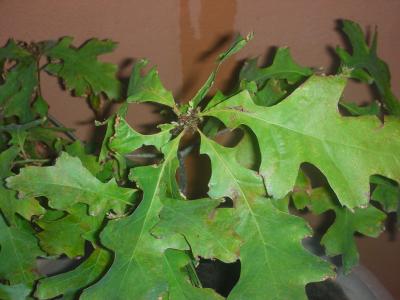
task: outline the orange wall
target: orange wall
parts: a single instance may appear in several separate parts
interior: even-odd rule
[[[260,56],[264,59],[271,46],[290,46],[296,61],[307,66],[322,67],[326,70],[330,69],[332,62],[330,46],[343,45],[342,37],[335,31],[337,18],[347,18],[357,21],[366,29],[372,30],[376,24],[379,28],[379,54],[392,68],[392,83],[396,94],[400,97],[400,17],[400,1],[394,0],[377,1],[365,0],[342,1],[320,0],[275,1],[269,0],[158,0],[136,1],[76,0],[60,1],[42,0],[28,1],[0,0],[0,44],[4,44],[10,37],[27,41],[53,39],[67,35],[75,36],[76,46],[91,37],[109,38],[119,42],[118,50],[103,58],[122,65],[128,59],[147,57],[158,66],[161,78],[167,87],[172,90],[178,99],[187,100],[209,75],[216,54],[229,44],[231,36],[238,32],[244,34],[254,30],[255,37],[248,47],[225,65],[216,84],[221,88],[227,87],[231,71],[236,69],[238,61],[249,56]],[[400,299],[400,286],[395,282],[400,269],[400,242],[391,242],[385,234],[380,240],[364,239],[360,240],[362,262],[372,269],[395,296]],[[82,138],[88,138],[92,129],[92,115],[82,99],[73,98],[60,90],[55,79],[44,75],[44,95],[51,105],[50,112],[67,126],[79,128],[78,135]],[[142,105],[130,114],[130,121],[138,128],[153,121],[155,117],[150,107]],[[366,89],[354,84],[354,90],[346,93],[347,98],[361,103],[371,98]],[[121,73],[126,76],[129,72],[129,65]]]

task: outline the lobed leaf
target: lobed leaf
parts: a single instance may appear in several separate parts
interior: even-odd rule
[[[180,234],[184,236],[190,246],[192,253],[195,257],[202,257],[208,259],[218,259],[228,263],[236,261],[238,258],[239,247],[241,242],[234,230],[236,223],[238,223],[238,219],[235,215],[233,209],[225,208],[217,208],[221,201],[220,200],[206,199],[190,200],[192,201],[165,199],[162,201],[163,205],[160,215],[161,220],[151,232],[158,237],[163,238],[171,234]]]
[[[377,33],[376,30],[372,38],[372,42],[369,48],[366,42],[362,30],[358,24],[348,20],[344,20],[342,23],[342,29],[350,41],[352,48],[352,54],[339,47],[335,49],[341,60],[342,68],[350,68],[352,77],[368,83],[375,83],[382,97],[383,102],[391,114],[400,115],[400,105],[398,100],[391,90],[391,85],[390,81],[391,77],[389,69],[386,63],[377,56]]]
[[[282,48],[278,48],[271,66],[264,68],[257,68],[257,58],[247,61],[240,73],[240,80],[254,81],[258,83],[263,82],[269,79],[282,79],[287,80],[288,83],[293,84],[297,83],[302,80],[312,75],[313,73],[311,69],[306,67],[302,67],[296,63],[294,61],[290,53],[290,49],[286,47]]]
[[[371,237],[378,237],[380,233],[384,230],[384,221],[387,217],[384,213],[372,206],[364,208],[357,208],[352,211],[339,205],[326,188],[318,188],[313,190],[309,198],[311,210],[318,215],[328,210],[333,210],[336,216],[334,222],[329,228],[322,238],[321,243],[325,248],[327,255],[331,256],[342,255],[342,262],[345,273],[349,273],[354,266],[358,264],[359,256],[354,238],[354,234],[358,232]]]
[[[30,285],[40,276],[36,267],[36,258],[44,254],[37,245],[37,240],[33,235],[32,229],[30,229],[30,226],[22,222],[20,226],[8,226],[2,216],[0,214],[0,261],[2,262],[0,265],[0,278],[3,280],[8,280],[11,285],[19,284],[22,283]]]
[[[43,207],[39,203],[36,199],[32,198],[28,198],[18,199],[16,191],[6,188],[4,183],[4,179],[12,175],[14,175],[11,171],[13,164],[14,159],[16,158],[20,150],[19,146],[13,146],[0,153],[0,178],[1,182],[0,187],[0,208],[3,215],[8,223],[12,225],[17,225],[17,214],[23,217],[29,221],[33,215],[42,215],[45,211]]]
[[[203,116],[211,116],[219,118],[231,129],[245,124],[252,130],[257,137],[261,153],[261,160],[260,173],[264,177],[268,193],[277,199],[283,198],[293,187],[296,179],[300,164],[306,162],[313,164],[322,171],[341,203],[351,208],[367,204],[369,200],[369,176],[379,174],[400,182],[400,162],[397,158],[400,153],[400,143],[397,138],[400,133],[399,120],[387,117],[383,126],[377,118],[371,116],[355,117],[342,117],[338,112],[337,105],[347,81],[341,76],[333,76],[327,77],[313,76],[283,101],[273,107],[262,107],[254,104],[248,92],[244,91],[232,97],[212,108],[202,113]],[[356,161],[357,167],[349,167],[354,165]]]
[[[112,52],[117,44],[109,40],[104,40],[92,39],[85,43],[80,48],[76,48],[71,45],[73,40],[71,37],[64,37],[55,45],[46,51],[46,55],[52,59],[51,63],[46,66],[46,70],[52,74],[61,77],[69,90],[73,90],[77,96],[87,96],[91,94],[99,95],[100,93],[104,93],[111,99],[115,99],[119,97],[120,91],[120,83],[116,77],[117,67],[115,64],[99,62],[97,58],[100,55]]]
[[[379,202],[382,206],[384,211],[389,212],[397,212],[399,208],[400,204],[400,189],[398,184],[386,178],[378,176],[371,176],[371,183],[375,184],[375,187],[371,196],[371,200]]]
[[[129,103],[154,102],[171,107],[175,107],[175,101],[171,92],[165,89],[159,77],[158,72],[154,67],[146,74],[142,76],[141,74],[142,70],[148,63],[148,61],[144,59],[140,60],[134,65],[129,82],[128,90],[127,95],[128,96],[127,101]]]
[[[152,145],[159,149],[169,141],[171,137],[171,130],[174,126],[171,124],[165,124],[161,125],[161,131],[157,133],[147,135],[141,134],[133,129],[128,123],[125,118],[121,116],[117,116],[114,127],[114,133],[109,139],[108,146],[112,151],[122,155],[130,153],[138,149],[144,145]]]
[[[204,84],[190,101],[189,106],[195,109],[206,96],[214,84],[216,76],[223,62],[239,51],[246,46],[249,41],[253,38],[253,34],[251,33],[244,38],[239,35],[228,50],[220,54],[217,59],[216,66]]]
[[[88,204],[90,215],[104,214],[112,209],[116,214],[122,215],[125,211],[126,206],[131,206],[135,200],[136,190],[128,188],[119,187],[113,179],[104,184],[91,174],[87,169],[83,167],[79,158],[69,156],[67,153],[63,152],[57,160],[55,166],[45,167],[37,167],[31,166],[23,168],[18,175],[7,178],[7,186],[17,191],[25,197],[35,197],[44,196],[49,199],[49,205],[53,208],[60,210],[67,210],[78,202]]]
[[[17,116],[22,123],[32,121],[35,117],[30,105],[38,84],[37,71],[38,73],[36,60],[30,52],[17,45],[13,40],[10,40],[4,48],[0,48],[0,67],[3,68],[6,60],[13,61],[17,64],[10,70],[8,72],[4,82],[0,87],[0,105],[5,109],[3,113],[5,117]]]
[[[103,215],[91,216],[87,214],[87,205],[80,203],[78,203],[68,209],[68,215],[55,219],[47,219],[46,215],[40,221],[39,219],[36,223],[44,230],[36,235],[39,239],[41,248],[46,251],[49,255],[56,256],[64,254],[71,258],[84,255],[85,251],[86,241],[89,241],[96,245],[96,234],[99,230],[102,224],[104,217]]]
[[[306,251],[302,246],[301,240],[312,233],[305,222],[299,218],[291,215],[276,208],[270,199],[261,197],[265,194],[262,178],[254,171],[247,169],[239,164],[235,158],[237,149],[227,148],[220,145],[201,134],[201,140],[200,153],[208,155],[211,161],[212,173],[209,185],[209,195],[214,198],[229,197],[233,200],[240,221],[236,230],[244,242],[240,250],[241,272],[239,281],[235,286],[230,294],[228,299],[276,299],[306,299],[305,286],[308,282],[319,281],[334,275],[328,263]],[[296,273],[288,273],[288,270],[296,270]]]
[[[183,237],[175,236],[171,238],[158,239],[149,232],[159,221],[159,216],[162,206],[161,200],[167,198],[180,198],[180,193],[175,178],[176,169],[178,165],[177,152],[180,136],[165,145],[162,149],[164,156],[163,162],[156,166],[148,166],[133,168],[131,179],[136,180],[138,184],[143,190],[143,198],[136,210],[128,217],[110,221],[100,235],[102,244],[115,253],[114,260],[109,270],[100,281],[83,292],[81,299],[111,298],[116,299],[156,299],[168,291],[168,279],[166,270],[159,268],[164,265],[165,257],[164,251],[169,248],[180,249],[189,249]],[[125,242],[120,243],[121,239]]]

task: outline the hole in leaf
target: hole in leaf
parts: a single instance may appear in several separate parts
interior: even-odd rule
[[[242,126],[233,130],[230,129],[224,126],[224,124],[219,122],[214,123],[214,128],[217,128],[210,136],[209,138],[213,139],[220,144],[226,147],[232,148],[236,147],[237,151],[236,156],[238,163],[247,168],[257,171],[259,168],[261,161],[261,155],[257,138],[251,129],[245,126]],[[212,127],[207,125],[203,127],[203,133],[207,132],[209,133],[211,132],[210,127]],[[208,122],[215,120],[213,119],[209,119]]]
[[[233,200],[229,197],[224,197],[224,201],[220,203],[221,204],[217,207],[220,208],[234,208],[234,204]]]
[[[67,272],[71,271],[77,267],[82,263],[90,256],[93,251],[93,248],[90,242],[86,241],[85,244],[85,255],[81,257],[70,258],[64,254],[57,257],[45,258],[38,258],[37,263],[38,271],[42,274],[48,276],[53,276]]]
[[[351,102],[355,103],[359,105],[367,105],[371,103],[376,99],[380,99],[379,94],[378,94],[372,89],[370,85],[367,84],[354,79],[350,79],[352,80],[349,80],[344,90],[343,94],[343,98],[346,100],[350,100],[345,102]]]
[[[313,165],[309,163],[302,163],[301,165],[301,169],[307,176],[311,181],[311,185],[313,188],[323,186],[329,186],[328,182],[325,176],[318,168]]]
[[[203,133],[209,138],[214,140],[220,144],[226,147],[233,147],[237,145],[241,139],[243,135],[241,128],[231,129],[226,127],[219,119],[211,117],[206,117],[204,121],[201,129]]]
[[[201,259],[196,269],[196,272],[204,288],[212,288],[218,293],[225,297],[227,296],[239,280],[241,266],[239,261],[230,264],[222,262],[218,260],[209,260]]]
[[[239,143],[242,138],[244,133],[243,132],[240,128],[237,128],[233,130],[230,129],[226,127],[222,129],[216,134],[215,141],[222,145],[226,147],[234,147]]]
[[[317,282],[306,284],[306,292],[309,300],[349,300],[344,293],[342,289],[335,281],[329,279],[321,282]]]
[[[142,134],[153,134],[159,132],[160,130],[157,126],[161,124],[168,123],[176,120],[176,117],[172,111],[169,107],[154,103],[147,102],[149,103],[130,104],[129,108],[127,112],[126,119],[130,126],[137,131]]]
[[[195,199],[207,196],[208,188],[208,183],[210,179],[211,175],[211,164],[210,160],[207,155],[200,155],[198,147],[187,156],[184,161],[185,165],[186,179],[186,195],[188,199]]]

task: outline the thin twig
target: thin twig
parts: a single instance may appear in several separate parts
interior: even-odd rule
[[[52,116],[49,114],[48,113],[48,118],[51,123],[55,126],[59,128],[68,128],[65,126],[60,122]],[[63,131],[70,139],[74,141],[78,140],[78,138],[73,132],[69,131]]]

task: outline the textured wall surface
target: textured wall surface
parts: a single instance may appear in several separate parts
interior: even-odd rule
[[[167,87],[173,91],[178,100],[188,100],[199,86],[204,82],[213,66],[215,55],[229,45],[232,37],[238,32],[245,34],[253,30],[256,36],[246,49],[224,65],[216,85],[223,89],[229,86],[232,71],[236,70],[240,61],[248,56],[261,56],[261,63],[268,57],[273,46],[289,46],[296,61],[307,66],[321,67],[328,72],[332,67],[332,47],[345,44],[337,29],[337,20],[345,18],[359,22],[365,30],[372,32],[377,24],[379,31],[379,55],[390,65],[392,72],[392,83],[396,95],[400,97],[400,17],[400,1],[394,0],[377,1],[355,0],[351,1],[265,0],[151,0],[143,1],[121,0],[117,1],[95,0],[80,1],[76,0],[60,1],[42,0],[28,1],[0,0],[0,44],[4,44],[10,37],[27,41],[53,39],[68,35],[73,36],[77,45],[92,37],[109,38],[120,43],[115,52],[102,58],[124,66],[120,76],[128,76],[132,60],[145,56],[158,66],[161,78]],[[358,240],[361,250],[361,261],[376,274],[396,298],[400,299],[400,286],[398,280],[400,265],[400,242],[390,241],[388,235],[383,235],[377,240],[363,238]],[[75,98],[61,91],[55,79],[44,75],[44,97],[51,103],[50,113],[69,127],[79,127],[78,136],[87,139],[91,137],[93,118],[83,99]],[[138,128],[154,121],[155,117],[151,107],[141,105],[129,115],[132,123]],[[362,102],[368,101],[371,97],[367,88],[352,83],[351,90],[347,89],[346,96],[353,101]]]

